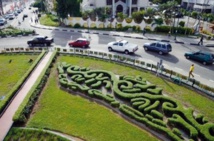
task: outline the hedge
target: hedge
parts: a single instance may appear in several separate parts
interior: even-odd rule
[[[28,111],[26,114],[26,108],[27,108],[31,107],[31,109],[33,105],[30,105],[34,102],[35,102],[36,97],[38,96],[39,92],[41,92],[41,87],[40,89],[36,89],[40,86],[38,85],[45,85],[45,84],[48,74],[46,74],[47,70],[49,73],[48,69],[51,64],[55,59],[56,53],[56,51],[54,52],[53,53],[45,67],[37,79],[35,83],[30,90],[27,95],[24,99],[22,103],[19,107],[14,116],[13,115],[13,120],[15,123],[20,122],[25,122],[26,118],[26,115],[30,113]]]

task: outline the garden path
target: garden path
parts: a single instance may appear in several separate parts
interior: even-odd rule
[[[0,141],[3,141],[5,137],[10,129],[13,123],[13,121],[12,119],[16,111],[26,96],[29,91],[36,81],[38,77],[41,73],[45,67],[49,60],[53,52],[51,52],[49,51],[46,55],[41,61],[38,66],[37,66],[29,77],[24,85],[20,90],[16,96],[6,110],[3,114],[1,118],[0,119]]]

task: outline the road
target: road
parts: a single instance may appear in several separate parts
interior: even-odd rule
[[[187,76],[188,74],[189,68],[194,62],[195,66],[194,74],[197,81],[199,78],[201,82],[210,86],[214,86],[214,76],[213,72],[214,68],[214,65],[204,65],[200,63],[188,60],[183,56],[185,52],[202,50],[214,53],[214,48],[209,48],[197,46],[192,46],[185,44],[181,44],[171,43],[172,47],[172,52],[167,55],[160,55],[154,52],[145,52],[142,45],[147,42],[153,42],[145,39],[138,39],[112,36],[104,35],[90,34],[91,38],[91,44],[89,50],[96,50],[106,52],[108,52],[107,45],[108,42],[124,39],[129,41],[129,42],[137,44],[139,46],[139,50],[134,54],[128,55],[136,58],[141,58],[146,61],[150,63],[156,64],[162,59],[165,68],[170,68],[177,72],[178,72]],[[35,28],[31,27],[29,23],[31,18],[34,17],[34,13],[30,9],[25,9],[17,18],[9,23],[13,25],[21,28],[33,29],[41,35],[45,35],[54,38],[54,46],[59,46],[65,48],[69,48],[67,44],[69,40],[78,38],[79,37],[88,37],[88,33],[71,32],[54,30],[47,30]],[[28,36],[26,37],[18,37],[4,38],[0,39],[1,45],[0,43],[0,48],[17,47],[27,47],[29,46],[25,43],[34,36]],[[29,15],[21,25],[19,26],[17,21],[22,19],[22,16],[25,12]],[[122,55],[124,54],[115,52],[113,53]]]

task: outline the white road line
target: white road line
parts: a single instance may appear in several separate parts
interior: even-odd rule
[[[210,80],[213,84],[214,82],[214,80],[209,79],[209,82]]]

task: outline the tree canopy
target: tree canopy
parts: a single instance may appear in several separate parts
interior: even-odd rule
[[[80,16],[80,3],[83,1],[81,0],[56,0],[56,11],[59,17],[65,19],[63,18],[67,18],[69,13],[70,16]]]

